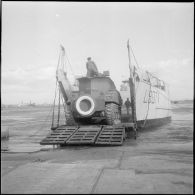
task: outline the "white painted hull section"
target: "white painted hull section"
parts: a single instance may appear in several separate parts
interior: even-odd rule
[[[137,82],[135,86],[136,94],[136,113],[137,121],[143,120],[148,119],[146,120],[154,119],[170,117],[171,115],[171,107],[168,90],[167,88],[167,91],[164,91],[156,87],[150,86],[149,84],[142,81],[138,83]]]
[[[168,87],[166,86],[165,90],[152,86],[148,83],[143,81],[143,80],[138,81],[140,82],[135,82],[136,112],[137,121],[149,120],[154,119],[162,119],[167,117],[171,117],[171,106]],[[123,100],[123,105],[128,97],[131,101],[130,94],[130,90],[129,85],[126,85],[126,90],[120,90],[120,93]]]

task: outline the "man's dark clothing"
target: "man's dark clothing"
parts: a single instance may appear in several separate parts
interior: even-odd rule
[[[131,103],[128,98],[125,102],[125,104],[127,111],[127,115],[129,115],[129,108],[131,107]]]
[[[89,77],[98,76],[98,70],[96,64],[91,60],[90,60],[86,63],[87,71],[87,77]]]

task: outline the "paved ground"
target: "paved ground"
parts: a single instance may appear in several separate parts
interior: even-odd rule
[[[1,192],[8,194],[12,193],[27,194],[43,193],[78,194],[85,193],[89,194],[98,193],[125,193],[129,194],[134,193],[146,193],[150,194],[163,193],[174,193],[181,194],[192,193],[193,187],[192,144],[187,143],[179,144],[169,144],[165,146],[165,144],[153,144],[137,145],[136,141],[132,140],[119,147],[90,147],[86,146],[70,147],[62,149],[58,149],[29,153],[2,153],[1,170]]]
[[[52,147],[40,146],[39,142],[48,132],[49,126],[43,126],[46,130],[40,131],[39,127],[43,125],[43,117],[47,110],[36,108],[33,110],[24,110],[3,113],[7,118],[5,121],[6,125],[10,120],[10,138],[8,142],[2,143],[3,151],[1,148],[1,193],[8,194],[25,194],[29,193],[36,194],[51,193],[60,194],[79,194],[83,193],[92,194],[114,193],[123,194],[133,194],[137,193],[148,194],[193,194],[193,112],[192,105],[189,107],[181,105],[176,105],[174,109],[173,118],[172,122],[164,126],[146,131],[139,132],[137,140],[131,139],[125,141],[123,146],[111,147],[94,147],[86,146],[68,147],[61,149],[52,149]],[[22,117],[23,123],[13,122],[14,117]],[[33,121],[26,121],[25,116],[32,117]]]

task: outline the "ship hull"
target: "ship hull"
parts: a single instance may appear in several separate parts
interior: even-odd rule
[[[136,92],[135,90],[136,104],[136,115],[137,121],[149,120],[166,118],[169,117],[171,117],[171,106],[169,97],[168,88],[165,89],[167,90],[163,90],[156,87],[154,87],[147,83],[143,82],[138,82],[140,83],[136,83],[136,88],[135,86]]]
[[[135,106],[136,120],[138,128],[140,127],[149,128],[147,127],[157,126],[170,122],[171,118],[171,103],[169,95],[169,89],[167,84],[163,83],[163,85],[159,84],[159,79],[155,78],[147,80],[146,77],[147,74],[143,72],[139,74],[139,79],[135,79],[134,86],[135,84],[135,90],[134,94],[135,100]],[[126,87],[124,86],[121,88],[120,93],[124,104],[127,99],[127,98],[131,99],[129,82],[127,79],[126,83]],[[124,106],[123,104],[122,113],[122,118],[126,115],[125,123],[126,121],[127,123],[127,115],[125,105]],[[129,116],[128,122],[132,122],[132,112]]]
[[[145,123],[145,120],[143,120],[137,121],[137,126],[139,129],[143,127],[143,125],[145,129],[159,126],[166,124],[170,122],[171,122],[171,116],[167,117],[161,118],[152,119],[148,119]]]

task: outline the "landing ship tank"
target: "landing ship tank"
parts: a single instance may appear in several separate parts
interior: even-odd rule
[[[137,136],[137,130],[151,127],[156,125],[160,125],[169,122],[171,119],[171,110],[168,85],[163,81],[159,79],[147,71],[144,71],[138,67],[132,66],[131,61],[129,39],[127,43],[129,64],[130,77],[125,80],[119,92],[114,83],[110,77],[108,72],[100,73],[96,76],[91,77],[85,76],[86,77],[77,78],[78,86],[78,91],[74,90],[67,77],[66,72],[63,72],[65,51],[62,45],[56,75],[57,81],[59,88],[58,118],[57,127],[53,126],[54,116],[55,100],[54,98],[54,103],[52,119],[52,132],[49,133],[46,138],[41,141],[40,144],[45,145],[58,145],[62,146],[67,145],[82,144],[105,145],[121,145],[125,139],[131,136],[131,131],[135,132],[134,133],[135,140]],[[65,125],[59,125],[60,113],[60,99],[61,93],[63,97],[65,116],[66,121]],[[130,107],[128,107],[122,102],[127,102],[128,98],[131,100]],[[61,64],[62,69],[58,68]]]

